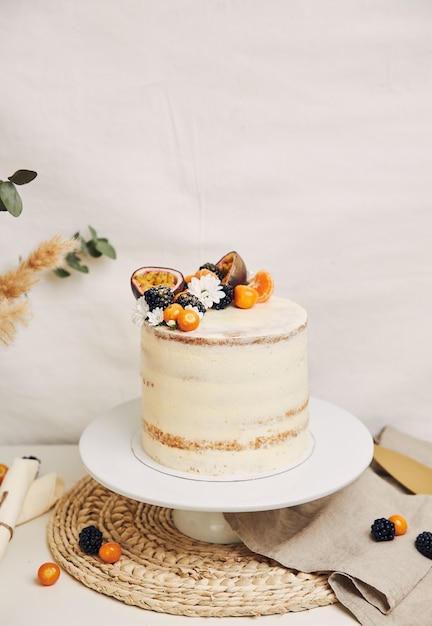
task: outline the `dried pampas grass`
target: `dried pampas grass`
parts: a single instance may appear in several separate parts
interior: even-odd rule
[[[42,243],[24,260],[14,269],[9,270],[0,276],[0,342],[6,345],[10,344],[14,339],[18,325],[26,325],[30,316],[30,309],[28,299],[24,297],[36,283],[40,281],[44,272],[55,269],[62,266],[67,255],[77,250],[81,244],[75,239],[65,239],[58,234],[49,240]]]
[[[29,303],[27,299],[23,300],[13,301],[3,298],[0,301],[0,341],[6,345],[12,342],[18,325],[26,326],[30,316],[29,307]]]

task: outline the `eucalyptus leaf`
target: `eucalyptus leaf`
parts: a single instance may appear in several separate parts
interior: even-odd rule
[[[72,267],[72,268],[82,273],[86,273],[87,274],[89,273],[89,269],[88,266],[79,264],[75,265],[76,264],[70,266]]]
[[[83,273],[87,273],[90,271],[89,270],[88,266],[84,265],[81,264],[81,260],[77,255],[76,253],[71,253],[66,256],[66,261],[67,263],[71,268]]]
[[[82,236],[78,234],[79,235],[74,237],[80,242],[81,250],[81,251],[84,256],[88,256],[90,254],[89,252],[87,243]]]
[[[82,257],[89,256],[95,258],[101,257],[103,255],[107,256],[112,259],[116,259],[116,253],[114,248],[109,242],[107,238],[98,238],[95,229],[90,226],[89,227],[92,239],[86,241],[78,231],[72,236],[80,243],[80,251],[71,253],[66,256],[66,260],[68,267],[83,273],[89,273],[89,266],[82,264]],[[55,268],[54,273],[61,278],[70,276],[69,272],[63,268]]]
[[[88,227],[92,237],[92,239],[96,244],[97,239],[98,239],[97,235],[96,230],[89,225]]]
[[[13,175],[8,177],[9,181],[17,185],[23,185],[28,183],[35,179],[37,175],[37,172],[30,170],[25,169],[21,169],[16,171]]]
[[[53,270],[53,271],[55,275],[61,278],[63,278],[67,277],[71,275],[70,272],[69,272],[63,268],[57,268]]]
[[[92,240],[90,240],[86,243],[89,255],[95,258],[102,256],[102,252],[99,251],[96,246],[96,242]]]
[[[2,181],[0,184],[0,200],[5,207],[8,212],[15,217],[17,217],[21,214],[23,206],[22,201],[13,183],[8,181]]]
[[[105,238],[99,238],[96,244],[96,248],[100,253],[105,255],[112,259],[116,259],[116,254],[115,250],[111,244],[109,244],[108,240]]]

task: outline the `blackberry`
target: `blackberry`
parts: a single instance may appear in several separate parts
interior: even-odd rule
[[[184,308],[188,306],[194,307],[203,314],[207,311],[205,307],[198,297],[188,292],[186,292],[181,294],[177,297],[176,302]]]
[[[219,303],[214,302],[212,308],[218,310],[224,309],[232,303],[234,298],[234,288],[226,284],[221,284],[222,290],[225,293],[225,297],[220,300]]]
[[[212,272],[213,272],[221,281],[223,277],[223,273],[221,269],[214,264],[212,263],[205,263],[199,267],[200,271],[202,269],[207,269]]]
[[[393,522],[385,518],[377,518],[371,526],[371,533],[376,542],[388,541],[393,540],[395,536],[395,526]]]
[[[102,544],[102,533],[95,525],[90,525],[81,530],[79,534],[79,545],[82,550],[87,554],[93,555],[98,553],[99,549]]]
[[[173,293],[169,287],[161,285],[156,286],[148,289],[144,292],[144,297],[149,307],[150,311],[152,311],[158,307],[164,309],[168,306],[173,303],[174,299]]]
[[[415,546],[419,552],[427,558],[432,559],[432,532],[424,531],[418,535],[415,541]]]

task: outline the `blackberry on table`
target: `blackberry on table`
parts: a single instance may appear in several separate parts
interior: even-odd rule
[[[102,544],[103,538],[102,533],[98,527],[91,525],[82,529],[79,535],[79,546],[85,553],[90,555],[97,554]]]
[[[144,293],[144,297],[149,307],[150,311],[152,311],[157,308],[161,308],[164,309],[168,306],[173,303],[174,299],[173,293],[169,287],[163,285],[159,285],[147,289]]]
[[[393,540],[395,536],[395,526],[393,522],[385,518],[377,518],[371,526],[371,533],[376,542],[388,541]]]
[[[221,290],[225,293],[225,297],[221,298],[219,303],[214,302],[212,308],[218,310],[224,309],[232,303],[234,299],[234,289],[232,286],[225,284],[221,285]]]
[[[205,307],[198,297],[188,292],[186,292],[181,294],[177,297],[176,302],[184,308],[191,306],[195,308],[203,314],[207,311]]]
[[[199,267],[200,271],[202,269],[207,269],[212,272],[213,272],[221,281],[223,277],[223,273],[221,269],[214,264],[212,263],[207,262]]]
[[[420,553],[427,558],[432,559],[432,532],[424,531],[418,535],[415,541],[415,546]]]

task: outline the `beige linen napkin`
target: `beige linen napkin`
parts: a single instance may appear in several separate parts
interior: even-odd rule
[[[50,473],[36,479],[40,464],[37,459],[27,458],[16,458],[11,465],[0,487],[0,561],[14,533],[15,526],[21,524],[42,514],[51,508],[55,502],[62,494],[64,490],[64,480],[55,473]]]
[[[29,521],[43,514],[48,511],[63,494],[65,485],[62,477],[55,473],[51,472],[40,477],[33,481],[27,493],[16,525],[19,525]]]
[[[430,607],[430,595],[432,587],[432,561],[419,553],[413,544],[417,535],[424,530],[432,531],[432,496],[407,494],[404,490],[375,473],[371,466],[353,484],[334,494],[316,501],[293,507],[271,511],[244,513],[226,513],[225,517],[233,529],[252,551],[272,558],[287,567],[305,572],[330,571],[329,582],[339,601],[346,606],[363,626],[424,626],[432,623],[432,611]],[[392,428],[382,432],[381,443],[423,461],[432,460],[432,444],[416,440]],[[370,527],[375,518],[388,517],[394,514],[404,515],[409,525],[407,533],[388,542],[376,542],[371,538]]]

